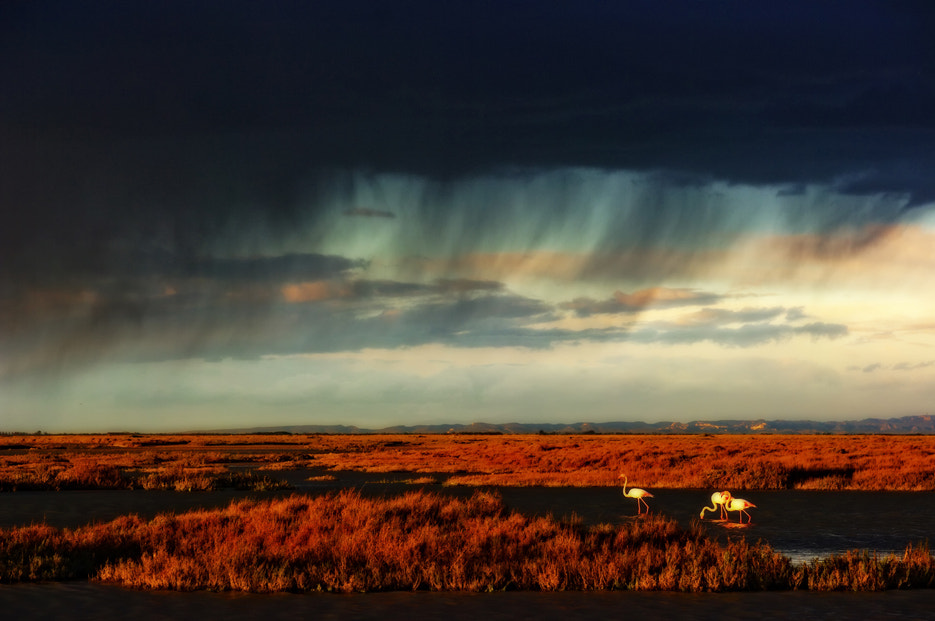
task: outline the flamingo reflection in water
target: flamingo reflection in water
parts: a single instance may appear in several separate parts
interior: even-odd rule
[[[627,484],[627,478],[625,474],[620,474],[618,478],[624,478],[623,493],[625,497],[634,498],[637,500],[638,506],[638,515],[641,513],[642,505],[646,505],[646,512],[649,513],[649,507],[644,498],[653,498],[652,494],[645,490],[640,488],[632,488],[628,491],[626,488]]]
[[[702,520],[706,511],[715,511],[720,510],[720,519],[723,520],[729,519],[725,505],[730,501],[732,497],[730,492],[726,490],[722,492],[715,492],[711,495],[712,507],[704,507],[699,515]]]

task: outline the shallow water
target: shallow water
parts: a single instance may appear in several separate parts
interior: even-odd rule
[[[740,537],[764,541],[797,563],[854,549],[865,549],[882,553],[904,551],[907,545],[935,541],[935,492],[873,492],[851,491],[834,492],[786,490],[763,492],[745,492],[741,495],[758,506],[750,511],[752,524],[738,526],[736,513],[729,524],[709,519],[701,520],[710,534],[720,539]],[[417,486],[401,482],[414,477],[405,473],[381,474],[339,472],[335,481],[307,482],[307,470],[272,474],[289,480],[297,489],[286,492],[257,493],[232,491],[179,493],[171,491],[83,491],[3,493],[0,497],[0,527],[43,522],[59,527],[74,527],[133,513],[148,518],[163,512],[225,506],[235,499],[275,497],[295,493],[319,494],[344,488],[354,488],[367,495],[396,494],[418,489],[461,496],[471,496],[475,488],[434,485]],[[510,508],[529,514],[578,519],[586,523],[616,523],[637,518],[635,500],[623,497],[620,488],[602,487],[566,488],[540,487],[495,488]],[[656,490],[649,501],[652,511],[677,519],[684,527],[697,520],[702,506],[710,506],[710,490]]]
[[[238,594],[135,591],[109,585],[72,583],[0,585],[0,606],[5,618],[108,619],[188,619],[223,618],[227,621],[262,618],[267,620],[300,618],[381,620],[394,619],[507,619],[535,617],[539,620],[613,618],[785,619],[795,616],[810,619],[935,619],[935,590],[873,593],[836,593],[802,592],[702,594],[610,592],[529,593],[519,592],[480,594],[454,593],[300,594]],[[778,491],[743,493],[743,497],[757,505],[750,525],[727,524],[705,519],[702,523],[716,538],[743,537],[765,541],[797,562],[857,548],[881,552],[904,550],[907,545],[935,538],[935,493]],[[406,484],[412,475],[339,472],[336,481],[307,482],[308,471],[273,473],[290,481],[298,489],[287,492],[254,493],[231,491],[196,493],[133,491],[21,492],[0,494],[0,527],[42,522],[59,527],[74,527],[131,513],[149,518],[163,512],[225,506],[235,499],[272,497],[296,493],[319,494],[343,488],[355,488],[365,494],[385,495],[420,489],[461,496],[472,495],[474,488]],[[623,497],[620,488],[525,488],[496,488],[510,508],[526,513],[596,523],[638,519],[634,500]],[[686,526],[697,519],[702,506],[710,505],[710,490],[661,490],[653,490],[652,511],[670,516]]]
[[[904,551],[907,546],[935,540],[935,492],[878,492],[850,491],[832,492],[785,490],[764,492],[744,492],[743,497],[758,506],[749,510],[753,522],[739,526],[737,513],[732,513],[729,523],[710,519],[714,514],[707,512],[708,519],[700,520],[710,534],[722,540],[729,537],[744,537],[754,541],[763,540],[795,562],[801,562],[854,549],[864,549],[881,553]],[[565,489],[518,488],[501,490],[505,501],[511,506],[525,512],[546,513],[550,511],[557,517],[574,513],[586,522],[617,522],[623,519],[636,519],[636,503],[612,488],[575,488]],[[702,506],[711,506],[709,490],[664,490],[653,490],[654,496],[649,502],[652,510],[676,519],[685,527],[698,519]]]

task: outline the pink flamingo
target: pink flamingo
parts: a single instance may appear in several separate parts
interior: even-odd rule
[[[653,497],[653,495],[647,491],[639,488],[631,488],[628,492],[626,488],[627,484],[627,478],[625,474],[621,474],[618,478],[624,478],[623,493],[625,497],[634,498],[638,501],[638,516],[641,512],[642,505],[646,505],[647,513],[649,512],[649,507],[644,498],[649,497]]]
[[[711,495],[712,507],[704,507],[700,514],[702,520],[706,511],[715,511],[720,509],[720,520],[727,520],[727,512],[725,505],[730,501],[732,497],[730,492],[726,490],[722,492],[715,492]]]
[[[727,511],[738,511],[740,514],[740,523],[743,524],[743,515],[746,514],[748,518],[748,523],[752,522],[752,517],[746,511],[746,509],[757,507],[752,503],[743,499],[735,498],[731,497],[726,506]]]

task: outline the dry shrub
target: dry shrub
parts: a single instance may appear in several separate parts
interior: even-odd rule
[[[27,581],[86,579],[92,576],[107,563],[130,557],[139,557],[141,550],[138,535],[144,523],[133,515],[114,520],[106,525],[92,526],[74,530],[53,528],[45,525],[37,525],[8,529],[0,529],[0,583]]]
[[[220,467],[188,468],[173,466],[169,468],[157,470],[140,477],[139,484],[144,490],[163,489],[187,492],[196,491],[209,491],[223,489],[231,489],[261,491],[288,489],[288,484],[252,472],[232,472]]]
[[[935,587],[935,559],[925,544],[917,546],[909,546],[902,555],[887,555],[882,557],[877,554],[866,551],[850,551],[844,554],[814,561],[806,567],[808,589],[817,590],[878,591],[887,589],[928,588]]]

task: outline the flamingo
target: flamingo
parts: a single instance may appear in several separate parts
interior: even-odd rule
[[[746,509],[757,507],[754,504],[744,499],[736,498],[731,497],[726,506],[727,511],[740,511],[740,523],[743,523],[742,519],[745,512],[748,518],[748,523],[752,522],[752,517],[746,511]]]
[[[644,498],[649,497],[653,497],[653,495],[647,491],[639,488],[631,488],[628,492],[626,488],[627,484],[627,479],[626,475],[622,474],[617,478],[624,478],[623,493],[625,497],[634,498],[638,501],[638,516],[641,512],[642,505],[646,505],[647,513],[649,512],[649,507]]]
[[[706,511],[716,511],[719,507],[720,511],[720,519],[723,520],[727,519],[727,511],[725,506],[732,498],[730,492],[726,490],[722,492],[715,492],[711,495],[712,507],[704,507],[700,514],[702,520]]]

